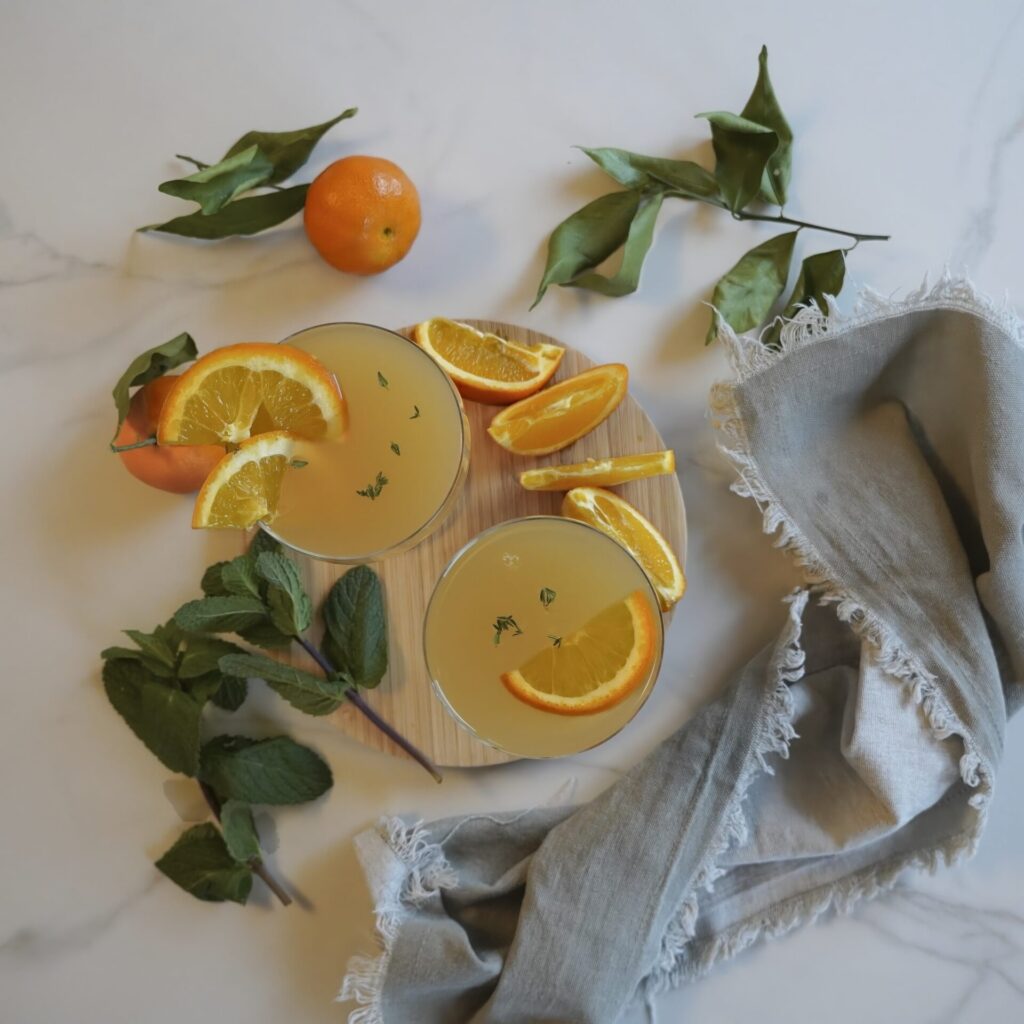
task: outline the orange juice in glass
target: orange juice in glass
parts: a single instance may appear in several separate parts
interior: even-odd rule
[[[294,461],[298,467],[285,474],[276,518],[262,528],[289,547],[316,558],[345,563],[372,561],[407,549],[426,537],[443,522],[459,495],[468,468],[469,430],[459,394],[443,370],[417,344],[389,330],[361,323],[331,323],[303,330],[285,339],[288,344],[312,354],[337,377],[345,400],[348,425],[344,437],[337,441],[296,443]]]

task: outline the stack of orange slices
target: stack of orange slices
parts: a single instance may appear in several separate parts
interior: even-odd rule
[[[215,350],[200,359],[178,378],[163,404],[157,429],[158,445],[223,445],[232,447],[209,474],[198,495],[192,521],[193,528],[245,528],[274,517],[283,478],[295,439],[326,440],[341,437],[346,427],[346,409],[341,390],[333,374],[309,354],[290,346],[270,343],[240,343]]]

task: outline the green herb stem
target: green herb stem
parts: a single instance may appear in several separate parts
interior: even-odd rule
[[[153,436],[134,443],[126,445],[117,445],[113,442],[110,443],[110,450],[116,453],[138,449],[149,446],[157,446],[157,438]]]
[[[733,219],[777,223],[840,235],[860,241],[889,240],[891,235],[858,233],[791,218],[782,214],[774,215],[753,213],[741,210],[732,212]],[[728,205],[710,198],[692,196],[681,192],[667,191],[667,195],[699,202],[725,210],[729,209]]]
[[[428,772],[440,784],[443,780],[443,776],[431,760],[366,703],[353,687],[344,695],[362,714]],[[334,676],[336,670],[315,645],[303,636],[296,636],[296,640],[328,677]]]
[[[290,895],[270,873],[261,858],[254,858],[246,863],[254,874],[261,879],[284,906],[289,906],[293,901]],[[205,783],[200,781],[199,786],[207,803],[219,824],[221,818],[221,809],[220,802],[215,792]]]

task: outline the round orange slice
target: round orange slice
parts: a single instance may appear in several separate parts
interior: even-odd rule
[[[595,616],[575,633],[546,648],[516,669],[501,676],[503,684],[517,698],[539,709],[565,715],[591,714],[615,705],[646,680],[656,654],[654,610],[642,591],[638,590]]]
[[[416,342],[436,360],[451,378],[464,398],[484,403],[505,405],[522,399],[536,392],[548,382],[557,369],[565,350],[560,346],[547,343],[525,343],[506,339],[495,334],[481,331],[467,324],[438,316],[417,325],[413,332]]]
[[[488,434],[500,445],[513,453],[527,455],[543,455],[565,448],[592,430],[611,414],[626,395],[629,371],[624,364],[607,364],[598,366],[565,380],[504,409],[495,416],[488,428]]]
[[[310,354],[290,346],[271,343],[245,343],[222,347],[204,356],[179,377],[162,408],[157,430],[158,444],[235,444],[261,432],[285,429],[308,440],[323,440],[342,436],[346,422],[345,404],[335,376]]]
[[[522,472],[519,477],[521,485],[528,490],[539,491],[567,491],[578,486],[588,485],[607,487],[631,481],[675,472],[675,459],[673,450],[598,459],[591,458],[583,463],[542,467]]]
[[[293,453],[296,436],[286,431],[270,431],[241,442],[236,450],[225,455],[209,474],[197,497],[192,520],[192,528],[248,528],[260,521],[271,521],[276,514],[283,476]]]
[[[600,529],[624,546],[642,566],[656,589],[663,610],[668,611],[682,596],[687,586],[683,570],[665,538],[636,508],[614,493],[597,487],[579,487],[567,492],[563,500],[562,514]]]

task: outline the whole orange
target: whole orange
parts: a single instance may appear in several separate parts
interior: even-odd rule
[[[412,181],[395,163],[381,157],[351,156],[332,163],[311,183],[304,206],[304,223],[307,236],[322,257],[335,268],[353,274],[370,275],[382,272],[401,260],[409,251],[420,229],[421,217],[418,193]]]
[[[166,491],[183,494],[198,491],[212,469],[225,454],[225,449],[219,446],[163,446],[153,445],[119,453],[121,460],[132,475],[148,485]],[[160,412],[168,394],[178,378],[172,375],[157,378],[144,385],[132,397],[127,416],[115,440],[116,445],[126,445],[154,436]]]

